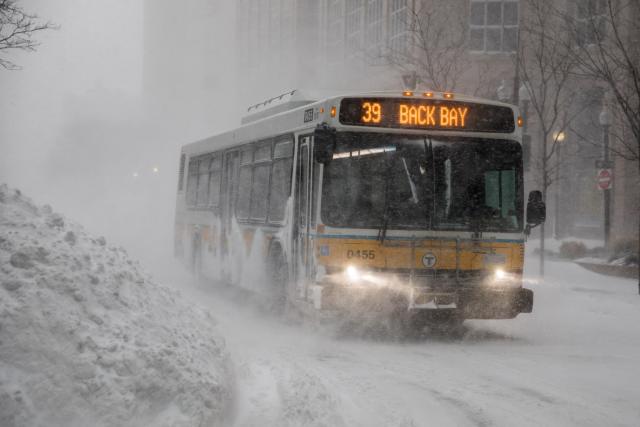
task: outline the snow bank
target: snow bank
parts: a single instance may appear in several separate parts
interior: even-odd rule
[[[603,240],[595,239],[588,239],[572,237],[567,237],[560,239],[548,237],[545,240],[545,250],[558,253],[563,243],[572,242],[578,242],[583,244],[587,250],[591,250],[605,246]],[[527,251],[532,253],[535,251],[540,249],[540,244],[541,242],[539,238],[534,236],[528,239],[526,247]]]
[[[2,185],[0,189],[0,425],[5,426],[176,426],[216,425],[224,421],[230,406],[233,378],[224,342],[215,329],[215,322],[211,315],[188,304],[175,292],[153,283],[127,255],[123,249],[109,247],[103,238],[93,238],[79,226],[70,222],[47,206],[38,207],[19,193]]]

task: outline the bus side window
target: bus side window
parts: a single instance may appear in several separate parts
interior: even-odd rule
[[[228,227],[231,225],[231,219],[235,210],[235,205],[237,200],[238,188],[239,187],[238,180],[239,156],[239,151],[231,151],[225,153],[224,157],[225,161],[224,168],[224,181],[222,185],[222,191],[221,195],[222,205],[222,214],[225,219],[225,226]]]
[[[293,143],[290,139],[286,141],[276,142],[274,150],[274,160],[272,165],[270,194],[268,218],[270,223],[282,223],[285,218],[285,213],[286,203],[290,195],[291,187]]]
[[[209,171],[210,158],[204,157],[199,161],[198,176],[197,192],[196,199],[196,203],[198,207],[206,207],[208,204]]]
[[[248,219],[250,211],[250,201],[252,177],[252,167],[249,165],[240,167],[239,181],[238,198],[236,206],[236,215],[238,219]]]
[[[241,164],[239,176],[239,182],[236,209],[236,217],[241,220],[245,220],[249,218],[250,210],[250,204],[253,170],[251,163],[253,159],[253,151],[252,147],[247,147],[241,151]]]
[[[250,219],[257,221],[266,221],[267,215],[269,192],[269,187],[272,153],[272,140],[270,139],[256,143],[256,149],[254,153],[254,161],[252,189],[250,208]]]
[[[221,179],[222,165],[222,159],[220,155],[215,155],[211,160],[209,167],[209,195],[208,193],[209,205],[210,207],[215,208],[219,206],[220,194]]]
[[[250,206],[251,220],[264,221],[267,216],[267,209],[270,172],[271,164],[267,162],[254,165],[253,176],[252,193]]]
[[[183,152],[180,156],[179,167],[178,192],[179,190],[179,192],[184,190],[184,178],[185,168],[186,156]]]
[[[199,163],[197,159],[190,159],[189,163],[187,183],[187,187],[186,202],[187,206],[191,207],[195,206],[196,202],[196,195],[198,175],[198,163]]]

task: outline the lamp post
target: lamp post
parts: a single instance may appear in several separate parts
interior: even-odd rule
[[[603,102],[603,108],[599,116],[599,122],[602,127],[603,133],[604,164],[605,168],[609,168],[609,131],[611,124],[611,117],[606,105]],[[604,195],[604,239],[605,247],[609,248],[610,228],[610,188],[603,189]]]
[[[530,139],[527,133],[528,125],[528,111],[530,100],[531,100],[529,91],[524,83],[520,87],[518,91],[519,100],[521,101],[522,105],[522,110],[523,124],[522,128],[523,138],[523,157],[524,169],[528,170],[529,161],[530,153]]]
[[[554,144],[557,144],[555,156],[556,160],[555,183],[555,204],[554,227],[554,236],[557,240],[559,237],[558,232],[558,228],[560,211],[559,207],[560,203],[560,163],[561,165],[560,156],[560,152],[562,143],[565,139],[565,131],[558,131],[553,133]]]

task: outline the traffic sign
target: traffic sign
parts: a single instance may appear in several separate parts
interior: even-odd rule
[[[613,174],[611,169],[599,169],[597,175],[597,185],[600,190],[608,190],[612,188],[612,184]]]

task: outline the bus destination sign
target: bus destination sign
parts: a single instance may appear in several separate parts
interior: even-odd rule
[[[348,125],[414,129],[444,130],[478,132],[512,133],[515,129],[514,111],[509,107],[448,100],[400,98],[346,98],[341,101],[339,118],[341,124]]]

